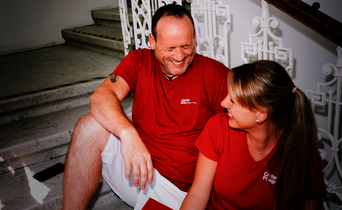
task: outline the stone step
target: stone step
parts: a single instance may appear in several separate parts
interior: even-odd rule
[[[40,162],[36,164],[28,165],[23,164],[21,168],[5,173],[0,174],[0,182],[1,186],[0,191],[0,208],[3,210],[35,210],[39,209],[54,210],[58,210],[62,209],[63,172],[43,182],[39,182],[33,178],[34,174],[47,168],[57,163],[64,163],[65,159],[65,155],[51,160]],[[112,209],[131,210],[133,209],[120,200],[113,192],[105,181],[101,179],[101,181],[97,190],[91,200],[88,206],[88,209],[97,210],[107,210]]]
[[[41,90],[31,92],[8,97],[0,99],[0,124],[11,122],[17,120],[23,119],[40,115],[55,112],[69,108],[85,105],[89,103],[89,97],[102,82],[108,77],[104,76],[80,81],[74,83],[66,84]]]
[[[11,98],[34,93],[35,91],[46,90],[52,87],[62,86],[66,84],[70,84],[75,82],[103,76],[108,76],[116,67],[121,61],[121,59],[116,57],[106,55],[66,44],[58,45],[59,46],[48,47],[30,51],[1,56],[0,61],[1,69],[6,69],[1,72],[0,93],[0,100],[7,98]]]
[[[21,168],[23,163],[27,165],[49,160],[66,154],[74,127],[79,119],[90,112],[89,104],[78,106],[51,113],[7,123],[1,125],[0,135],[1,139],[0,144],[0,165],[1,173],[6,173],[16,169]],[[131,117],[132,96],[130,93],[122,102],[123,109],[128,117]]]
[[[95,10],[91,12],[91,15],[96,25],[103,26],[113,27],[117,28],[121,28],[121,23],[119,9],[118,7],[116,8],[105,9],[99,10]],[[133,25],[132,9],[128,7],[128,18],[131,25],[132,27]]]
[[[104,26],[91,25],[89,26],[81,27],[72,29],[68,29],[62,30],[62,37],[65,39],[66,43],[72,45],[90,50],[117,57],[122,58],[124,57],[124,45],[123,41],[121,28],[116,28]],[[133,44],[128,47],[130,52],[133,48]]]
[[[57,162],[64,163],[73,130],[75,125],[81,116],[89,113],[91,107],[87,104],[37,116],[2,124],[0,132],[0,187],[0,205],[1,209],[61,209],[63,176],[61,174],[43,183],[38,182],[32,178],[33,174],[51,166]],[[121,209],[132,209],[117,198],[104,181],[103,181],[88,207],[92,209],[109,209],[115,206],[120,206]],[[127,116],[131,117],[132,94],[130,94],[122,101],[122,105]]]

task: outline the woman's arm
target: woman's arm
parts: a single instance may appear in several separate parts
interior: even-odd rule
[[[193,183],[190,189],[181,206],[181,210],[191,209],[191,210],[195,209],[198,210],[202,209],[206,209],[211,194],[213,182],[217,166],[217,162],[211,160],[205,157],[203,154],[199,153],[198,159],[197,161],[196,170]]]

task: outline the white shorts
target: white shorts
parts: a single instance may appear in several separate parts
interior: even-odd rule
[[[179,209],[187,193],[182,191],[178,188],[172,183],[165,178],[154,168],[154,173],[153,182],[149,185],[148,183],[143,191],[139,189],[141,188],[133,186],[133,176],[131,170],[131,176],[130,180],[126,180],[125,177],[124,162],[120,150],[121,142],[118,138],[111,134],[108,143],[105,148],[101,155],[102,159],[102,175],[108,184],[117,195],[125,202],[136,210],[140,210],[145,204],[150,197],[169,207],[173,209]]]

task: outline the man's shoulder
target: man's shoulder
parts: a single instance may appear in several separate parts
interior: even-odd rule
[[[137,49],[130,51],[122,60],[121,62],[127,64],[127,63],[130,64],[135,63],[133,64],[140,65],[145,64],[150,62],[154,62],[155,58],[154,53],[151,49]]]
[[[151,49],[147,49],[146,48],[142,49],[136,49],[129,52],[128,56],[140,56],[138,57],[145,56],[150,56],[154,55],[154,53]]]
[[[206,77],[208,82],[212,81],[212,79],[226,80],[226,77],[229,70],[224,64],[218,61],[208,57],[198,54],[197,53],[194,61],[194,65],[193,65],[196,70],[197,74],[199,72],[201,72],[204,77]]]
[[[203,62],[213,64],[224,65],[224,64],[214,59],[204,55],[196,53],[196,59],[201,60]]]
[[[228,68],[222,63],[216,60],[206,56],[199,54],[196,53],[195,59],[195,63],[203,67],[211,68],[216,67],[213,69],[225,70],[223,71],[228,71]]]

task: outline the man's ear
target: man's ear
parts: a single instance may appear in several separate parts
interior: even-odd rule
[[[151,32],[149,35],[149,41],[150,47],[153,51],[155,48],[155,40],[153,35],[152,34]]]

